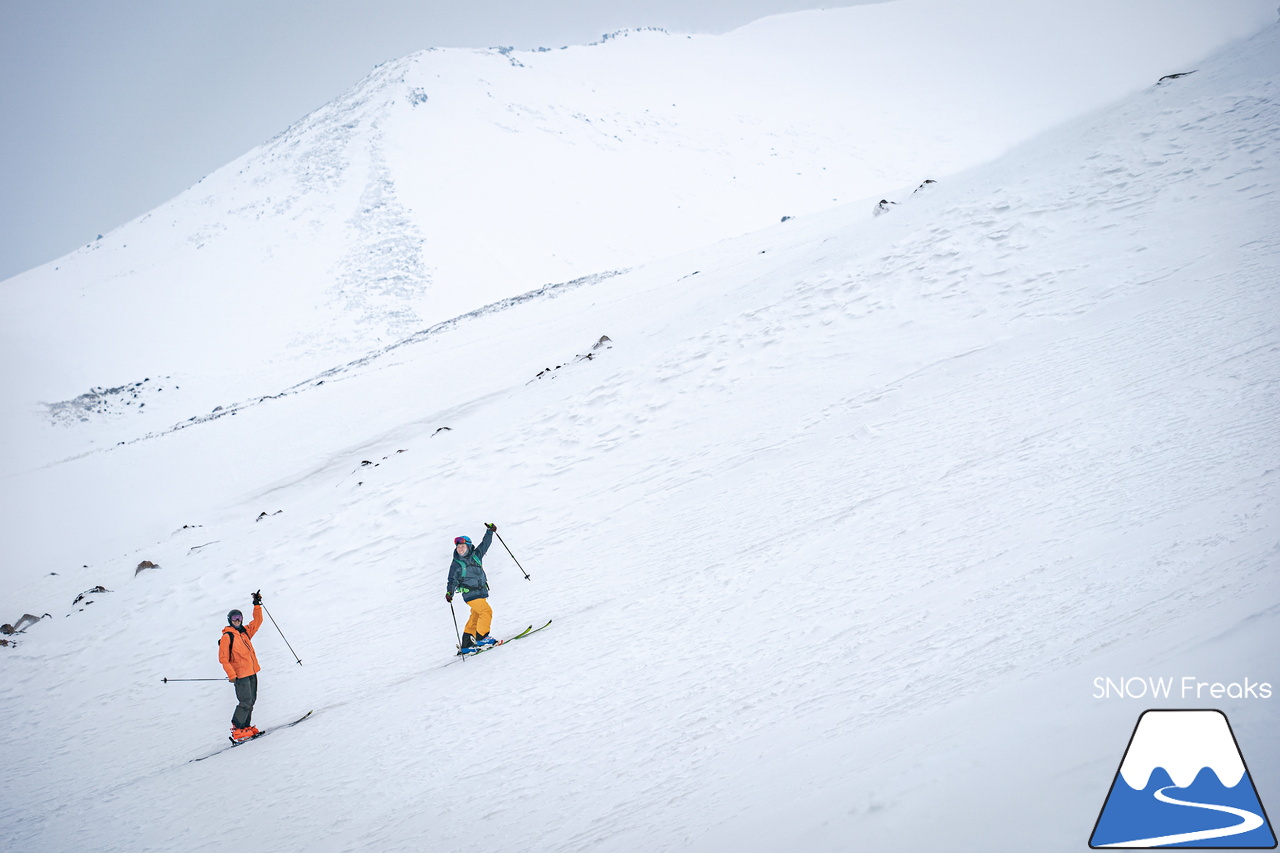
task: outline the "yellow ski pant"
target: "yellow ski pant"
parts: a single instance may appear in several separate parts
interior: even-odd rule
[[[492,609],[485,598],[477,598],[467,603],[471,610],[471,614],[466,624],[465,632],[475,637],[487,635],[490,631],[492,620]]]

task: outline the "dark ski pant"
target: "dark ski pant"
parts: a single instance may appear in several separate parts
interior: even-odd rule
[[[233,713],[232,728],[245,728],[250,726],[253,707],[256,701],[257,689],[257,675],[255,674],[234,680],[235,693],[239,703]]]

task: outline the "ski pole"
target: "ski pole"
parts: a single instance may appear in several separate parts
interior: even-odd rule
[[[496,529],[493,531],[499,540],[520,569],[528,581],[532,578],[529,575],[523,568],[503,539],[500,534],[496,533]]]
[[[458,645],[461,649],[461,642],[456,613],[450,599],[449,604],[455,627],[455,633],[458,638]]]
[[[456,616],[456,612],[453,607],[451,599],[449,600],[449,604],[455,625],[455,632],[458,636],[458,642],[459,654],[465,662],[469,656],[461,654],[461,641],[460,634],[458,631],[458,625]]]
[[[162,683],[177,682],[188,682],[211,681],[225,681],[228,679],[222,678],[196,678],[192,679],[180,678],[162,678]]]
[[[302,662],[284,636],[282,631],[279,628],[278,624],[267,608],[262,604],[264,610],[275,626],[288,647],[289,647],[290,652],[294,654],[297,663],[301,666]],[[254,594],[260,596],[260,591]]]

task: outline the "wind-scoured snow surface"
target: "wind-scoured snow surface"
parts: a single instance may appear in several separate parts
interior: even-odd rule
[[[485,849],[499,851],[1082,850],[1144,703],[1092,699],[1095,676],[1185,676],[1280,683],[1273,659],[1280,636],[1280,291],[1280,28],[1273,25],[1209,58],[1185,44],[1177,66],[1151,61],[1125,95],[1002,153],[1003,135],[937,173],[910,155],[871,197],[698,248],[663,242],[605,264],[584,239],[582,264],[557,287],[451,293],[452,314],[423,311],[407,334],[328,361],[271,363],[248,375],[190,358],[117,383],[105,377],[45,402],[82,400],[86,422],[27,424],[6,450],[3,619],[51,613],[2,649],[0,847],[16,850],[215,850],[237,842],[272,851]],[[161,683],[160,678],[220,677],[215,644],[226,613],[259,588],[302,666],[269,621],[254,641],[264,667],[254,723],[268,726],[316,709],[306,723],[193,765],[223,739],[235,699],[227,682]],[[453,661],[454,624],[443,596],[451,538],[491,520],[532,578],[526,581],[498,542],[486,558],[499,637],[555,617],[549,630],[465,662]],[[298,267],[334,263],[347,249],[230,222],[227,258],[250,233],[279,266],[262,271],[247,248],[243,279],[196,288],[211,310],[252,311],[254,293],[292,317],[287,285]],[[1264,804],[1280,790],[1280,745],[1273,700],[1221,698]],[[300,232],[344,226],[335,161],[316,152]],[[364,185],[360,197],[387,219],[368,240],[427,240],[407,201]],[[302,126],[215,177],[227,193],[250,192],[235,170],[270,170]],[[140,369],[149,327],[106,312],[88,337],[115,335]],[[84,256],[67,303],[86,295],[120,268]],[[365,285],[354,265],[343,296],[372,306],[397,284]],[[725,38],[748,39],[815,20],[784,15]],[[413,133],[394,130],[384,121],[383,165],[404,154]],[[85,318],[36,315],[38,328],[66,340]],[[218,215],[231,197],[211,192],[174,201]],[[340,127],[361,89],[310,119]],[[1261,5],[1230,6],[1242,30],[1262,28]],[[217,403],[193,412],[178,395],[188,381]],[[498,54],[513,75],[545,55]],[[1019,4],[966,3],[978,21]],[[1157,28],[1162,4],[1128,4]],[[897,4],[845,11],[878,22]],[[138,257],[160,268],[173,258],[158,248]],[[215,350],[236,363],[236,339]],[[858,128],[847,145],[876,144]]]

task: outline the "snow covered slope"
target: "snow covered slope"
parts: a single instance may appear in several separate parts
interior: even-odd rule
[[[13,560],[4,601],[50,614],[3,651],[0,751],[14,770],[0,784],[0,841],[7,850],[214,850],[233,840],[271,850],[1082,850],[1142,703],[1093,699],[1097,675],[1187,675],[1280,682],[1272,654],[1280,637],[1280,448],[1277,444],[1280,232],[1280,31],[1274,26],[1181,76],[1033,139],[990,164],[890,195],[890,212],[872,216],[874,198],[473,313],[300,386],[226,399],[236,412],[170,431],[174,419],[111,421],[81,433],[80,457],[51,464],[52,441],[2,481]],[[226,683],[160,684],[160,677],[218,677],[214,646],[225,613],[258,589],[304,663],[297,665],[270,623],[256,641],[265,667],[255,722],[270,724],[316,708],[304,725],[193,765],[221,736],[234,703]],[[492,519],[532,578],[526,582],[498,544],[488,558],[499,635],[554,617],[551,629],[468,663],[450,663],[455,628],[442,597],[450,539]],[[1230,718],[1264,803],[1280,792],[1280,744],[1272,700],[1216,700]]]
[[[1253,32],[1274,14],[1270,0],[1142,0],[1120,5],[1104,0],[1033,4],[1012,0],[904,0],[894,3],[773,17],[718,38],[649,31],[623,33],[596,45],[541,51],[428,50],[381,66],[354,88],[168,203],[71,255],[6,282],[0,291],[5,373],[0,388],[4,427],[22,432],[48,421],[50,405],[70,424],[100,418],[102,393],[150,381],[149,419],[186,420],[241,396],[262,395],[438,322],[543,285],[643,263],[849,201],[882,194],[989,160],[1021,139],[1178,71],[1227,41]],[[107,393],[120,411],[137,412],[141,401]]]

